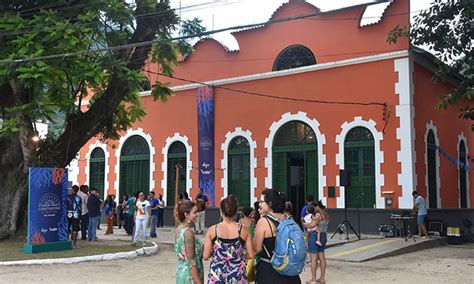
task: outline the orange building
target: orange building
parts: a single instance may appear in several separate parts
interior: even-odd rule
[[[274,188],[286,193],[297,208],[302,207],[304,196],[310,193],[333,208],[354,207],[377,208],[412,208],[412,191],[416,189],[426,198],[429,208],[473,208],[474,192],[468,189],[473,172],[459,166],[453,158],[458,159],[469,167],[469,149],[474,149],[474,142],[469,121],[460,120],[457,106],[438,112],[434,108],[439,97],[447,92],[455,82],[434,84],[431,78],[436,68],[431,54],[409,45],[407,38],[391,45],[386,42],[387,33],[397,25],[406,26],[409,22],[409,0],[398,0],[388,3],[380,21],[361,27],[361,18],[370,3],[321,13],[318,8],[302,0],[291,0],[275,11],[270,20],[313,14],[307,18],[268,24],[232,33],[239,45],[239,50],[229,50],[214,39],[204,39],[196,44],[195,51],[176,67],[174,80],[160,74],[159,66],[150,63],[143,69],[152,84],[156,80],[171,83],[176,94],[167,103],[155,102],[148,92],[144,92],[142,100],[148,114],[111,145],[105,145],[93,138],[81,149],[72,180],[76,183],[94,186],[119,196],[137,191],[154,191],[163,195],[168,206],[174,203],[176,165],[180,164],[179,189],[195,197],[198,191],[199,162],[198,111],[197,90],[204,85],[212,87],[214,103],[214,168],[209,169],[214,179],[213,190],[217,201],[229,194],[236,194],[241,205],[251,205],[265,188]],[[340,185],[340,169],[351,170],[353,183],[348,190]]]

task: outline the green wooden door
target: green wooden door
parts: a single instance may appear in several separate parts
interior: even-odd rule
[[[227,173],[228,177],[228,194],[233,194],[236,196],[239,206],[244,207],[251,206],[250,179],[250,148],[248,140],[245,138],[240,136],[233,139],[229,145],[228,156],[228,169]]]
[[[180,167],[179,168],[178,185],[178,195],[186,191],[187,190],[186,186],[187,160],[187,154],[185,146],[182,142],[174,142],[170,147],[168,151],[168,155],[167,184],[167,206],[174,206],[176,201],[175,199],[176,181],[176,166]]]
[[[273,188],[290,196],[288,191],[290,187],[290,166],[289,153],[303,153],[305,158],[304,164],[305,186],[305,195],[311,193],[315,199],[319,199],[318,192],[318,168],[317,145],[316,135],[310,126],[300,121],[291,121],[282,126],[278,131],[274,139],[273,152],[273,173],[272,177],[273,183]]]
[[[428,133],[427,142],[427,152],[428,174],[428,186],[429,204],[429,208],[438,208],[437,189],[437,164],[436,157],[437,153],[435,137],[433,132],[431,129]]]
[[[350,208],[375,208],[375,159],[374,140],[370,131],[363,127],[356,127],[350,131],[347,135],[345,143],[345,169],[350,171],[352,176],[352,181],[351,186],[345,189],[346,202],[346,206]]]
[[[120,164],[120,171],[119,188],[120,194],[132,195],[136,192],[141,191],[147,193],[151,190],[149,188],[150,180],[150,163],[149,148],[147,142],[141,137],[136,135],[130,137],[125,143],[121,151]]]
[[[95,148],[92,152],[90,157],[89,178],[90,178],[89,183],[89,187],[98,189],[101,198],[104,198],[104,193],[105,171],[105,155],[104,151],[100,148]]]

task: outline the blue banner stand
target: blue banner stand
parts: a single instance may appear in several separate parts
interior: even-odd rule
[[[32,223],[31,222],[34,213],[31,207],[32,188],[32,184],[31,179],[32,168],[30,168],[29,188],[28,195],[28,230],[27,243],[23,246],[22,251],[27,254],[39,253],[43,252],[68,250],[72,249],[72,241],[68,239],[64,240],[34,244],[32,243],[31,228]],[[64,202],[60,207],[60,217],[62,218],[61,222],[63,223],[64,219],[67,218],[65,214],[67,214],[67,208],[65,208],[66,204]],[[62,183],[63,190],[67,191],[67,173],[63,180],[57,184]],[[52,169],[41,169],[44,170],[54,170]],[[65,227],[61,229],[64,231]],[[34,190],[35,189],[33,185]]]

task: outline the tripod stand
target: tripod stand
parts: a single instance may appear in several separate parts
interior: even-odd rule
[[[347,206],[346,197],[344,200],[344,220],[338,225],[337,229],[331,237],[330,239],[334,239],[333,238],[337,233],[341,231],[342,227],[345,227],[346,229],[346,240],[349,240],[349,230],[347,229],[351,229],[354,234],[356,235],[359,240],[361,239],[360,235],[357,233],[347,218]],[[348,187],[350,186],[345,186]]]

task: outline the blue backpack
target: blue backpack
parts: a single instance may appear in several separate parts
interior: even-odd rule
[[[304,236],[302,231],[300,228],[292,218],[285,219],[280,221],[271,215],[267,215],[266,217],[277,225],[277,229],[274,253],[270,254],[264,245],[264,248],[268,255],[271,255],[271,259],[268,261],[279,274],[286,276],[295,276],[300,274],[303,270],[305,263],[306,254]]]

